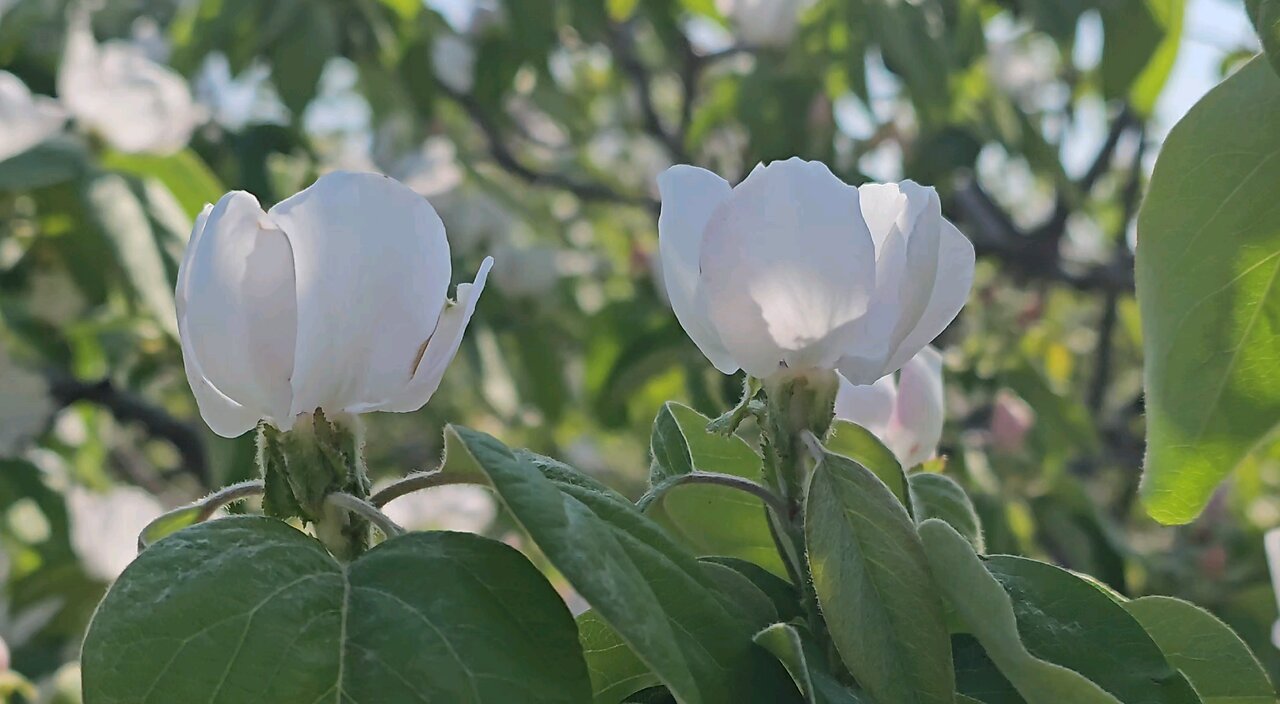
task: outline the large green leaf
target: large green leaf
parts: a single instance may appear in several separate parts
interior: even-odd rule
[[[207,204],[217,203],[226,190],[216,176],[194,151],[188,148],[171,155],[161,156],[141,153],[131,154],[109,151],[102,155],[101,160],[103,167],[142,178],[154,178],[164,185],[174,196],[188,217],[195,218]]]
[[[929,519],[918,527],[931,569],[950,609],[967,632],[973,635],[992,662],[1027,702],[1071,702],[1075,704],[1122,704],[1119,700],[1079,673],[1033,655],[1022,642],[1012,600],[999,581],[988,572],[968,541],[943,520]],[[985,701],[977,692],[969,691],[965,693]]]
[[[869,430],[848,421],[836,420],[832,425],[824,444],[827,451],[850,458],[876,475],[910,511],[911,507],[906,475],[894,454]]]
[[[862,687],[880,704],[950,702],[954,699],[954,682],[949,640],[942,602],[934,585],[914,523],[899,499],[871,472],[847,457],[826,452],[811,474],[806,500],[805,535],[814,588],[832,639],[843,661]]]
[[[782,577],[787,574],[771,534],[763,503],[759,498],[732,488],[702,484],[687,484],[671,488],[647,508],[647,514],[698,556],[729,556],[751,561]],[[709,419],[691,408],[668,401],[655,419],[651,435],[652,462],[649,479],[653,485],[675,476],[697,471],[724,473],[760,481],[762,459],[744,440],[734,435],[720,435],[706,430]]]
[[[980,521],[972,502],[958,483],[945,475],[923,472],[919,472],[908,476],[912,510],[917,523],[932,518],[944,520],[959,532],[980,552],[984,552],[984,541]]]
[[[1137,292],[1143,323],[1148,441],[1142,494],[1150,515],[1165,523],[1186,523],[1201,511],[1218,483],[1276,428],[1280,417],[1280,374],[1276,374],[1276,350],[1280,348],[1280,211],[1275,194],[1280,185],[1280,79],[1259,57],[1207,94],[1172,131],[1163,147],[1138,221]]]
[[[864,701],[852,690],[839,683],[833,676],[820,666],[824,660],[814,646],[805,639],[797,627],[788,623],[775,623],[758,632],[754,637],[755,641],[779,659],[804,695],[806,704],[860,704]]]
[[[174,337],[178,335],[173,283],[170,279],[161,252],[142,205],[122,176],[114,174],[102,174],[87,182],[84,193],[88,209],[113,247],[133,289],[161,327]]]
[[[333,559],[318,542],[276,519],[241,516],[210,522],[174,534],[145,551],[109,590],[86,636],[82,655],[85,699],[93,704],[168,702],[254,703],[335,702],[393,704],[401,702],[583,702],[589,698],[589,681],[571,615],[554,590],[522,555],[501,543],[465,533],[415,533],[388,540],[346,567]]]
[[[1153,640],[1117,601],[1093,583],[1055,566],[1021,557],[996,556],[986,559],[986,569],[999,581],[1011,598],[1021,640],[1031,654],[1082,674],[1126,704],[1196,704],[1198,700],[1186,679],[1169,663]]]
[[[1146,0],[1146,4],[1156,22],[1162,30],[1162,38],[1142,70],[1129,88],[1129,104],[1142,115],[1151,115],[1157,100],[1167,83],[1183,39],[1183,28],[1186,11],[1186,0]]]
[[[1245,4],[1252,22],[1262,42],[1263,47],[1274,71],[1280,74],[1280,0],[1246,0]]]
[[[86,170],[88,161],[85,147],[81,142],[67,138],[54,138],[0,162],[0,191],[28,191],[70,180],[80,175]]]
[[[578,616],[577,622],[583,653],[590,676],[593,701],[597,704],[616,704],[632,694],[660,684],[660,680],[613,629],[593,611],[588,611]]]
[[[1160,647],[1170,662],[1188,678],[1205,704],[1276,704],[1276,693],[1260,663],[1238,635],[1210,613],[1190,603],[1170,597],[1150,596],[1126,602],[1123,606],[1144,628]]]
[[[751,701],[755,697],[781,702],[792,701],[798,696],[782,668],[753,646],[751,622],[726,603],[716,582],[696,559],[619,494],[558,462],[527,453],[514,454],[491,436],[454,425],[452,432],[482,470],[509,511],[594,610],[683,703]]]

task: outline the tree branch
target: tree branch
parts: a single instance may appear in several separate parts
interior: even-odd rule
[[[119,389],[108,379],[86,382],[62,374],[49,377],[50,394],[63,407],[79,401],[87,401],[101,406],[110,412],[118,421],[137,423],[151,435],[168,441],[178,452],[181,458],[181,469],[193,475],[206,487],[212,485],[203,439],[199,432],[188,424],[174,418],[162,409],[152,405],[138,396]]]
[[[524,163],[514,154],[506,143],[498,127],[475,100],[473,96],[455,91],[442,84],[437,87],[465,111],[486,139],[491,157],[496,164],[515,177],[531,185],[567,190],[585,201],[605,202],[646,207],[656,210],[657,204],[650,198],[625,195],[600,184],[581,182],[559,173],[539,170]]]
[[[651,79],[649,72],[634,51],[634,39],[624,26],[610,26],[609,31],[613,53],[618,65],[630,79],[636,90],[646,130],[666,147],[674,160],[681,163],[687,163],[689,158],[681,139],[667,130],[663,124],[652,98]]]

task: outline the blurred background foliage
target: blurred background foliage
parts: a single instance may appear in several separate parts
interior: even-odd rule
[[[443,423],[460,422],[568,461],[634,496],[647,476],[649,427],[663,400],[678,399],[713,417],[736,401],[741,381],[718,374],[688,341],[663,298],[656,254],[656,174],[673,163],[699,163],[736,182],[757,162],[796,155],[824,161],[848,183],[909,178],[938,187],[947,213],[974,242],[981,258],[970,304],[944,336],[949,423],[940,453],[980,506],[990,552],[1032,555],[1090,574],[1128,595],[1172,594],[1203,604],[1239,630],[1276,676],[1280,659],[1270,641],[1276,608],[1262,552],[1261,531],[1280,524],[1280,460],[1263,458],[1241,471],[1195,524],[1160,528],[1135,503],[1143,436],[1139,323],[1132,291],[1133,217],[1163,134],[1205,90],[1257,50],[1243,7],[1230,0],[420,0],[108,0],[77,9],[65,0],[0,0],[0,64],[36,93],[54,96],[70,16],[89,8],[97,40],[122,40],[185,76],[199,109],[189,146],[172,153],[123,153],[75,119],[50,140],[0,162],[0,457],[0,635],[12,650],[12,669],[0,687],[23,688],[19,673],[40,686],[42,700],[73,701],[78,642],[98,597],[130,557],[136,532],[154,513],[255,474],[253,436],[224,441],[204,428],[186,385],[173,316],[173,279],[194,215],[229,189],[246,189],[269,207],[333,168],[376,170],[400,179],[430,199],[448,226],[457,280],[467,280],[486,253],[498,262],[462,351],[432,402],[420,413],[368,417],[369,464],[383,480],[438,463]],[[443,491],[434,502],[402,509],[407,523],[506,533],[510,524],[489,504]]]

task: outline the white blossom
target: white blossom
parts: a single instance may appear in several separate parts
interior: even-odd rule
[[[262,418],[287,431],[298,415],[322,409],[331,414],[417,410],[431,397],[458,348],[493,261],[486,257],[473,284],[459,284],[456,304],[446,299],[452,272],[444,226],[429,202],[394,180],[378,174],[335,172],[321,177],[315,184],[264,212],[252,194],[230,192],[198,217],[178,277],[176,301],[186,372],[205,421],[218,434],[232,438],[254,427]]]
[[[741,368],[757,378],[768,378],[781,369],[837,369],[853,384],[870,384],[900,368],[928,344],[954,319],[966,300],[974,274],[973,245],[942,215],[937,193],[915,183],[846,185],[821,163],[792,159],[759,166],[736,188],[709,171],[689,166],[673,166],[658,179],[663,202],[659,221],[660,253],[667,293],[677,317],[696,345],[720,371],[729,374]]]
[[[55,99],[45,96],[33,95],[26,85],[15,75],[6,71],[0,71],[0,162],[16,156],[43,142],[61,130],[66,120],[66,113]]]

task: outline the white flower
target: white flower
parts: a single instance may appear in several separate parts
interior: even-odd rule
[[[32,438],[44,430],[57,407],[50,393],[49,385],[43,376],[14,363],[4,348],[0,345],[0,457],[14,456],[21,452]]]
[[[935,190],[907,181],[900,184],[866,184],[856,189],[843,183],[821,163],[792,159],[758,167],[736,188],[707,170],[686,166],[673,166],[658,179],[663,203],[659,221],[660,253],[667,292],[677,317],[696,345],[720,371],[729,374],[741,368],[757,378],[767,378],[782,368],[838,369],[853,384],[870,384],[898,369],[932,340],[955,318],[967,298],[973,277],[974,251],[970,242],[942,215]]]
[[[93,36],[87,15],[79,14],[69,24],[64,55],[57,79],[58,92],[65,106],[78,121],[99,134],[114,148],[122,152],[168,154],[178,151],[187,144],[195,127],[204,119],[204,111],[195,103],[185,79],[173,70],[150,59],[142,47],[120,40],[109,41],[99,45]]]
[[[179,271],[176,301],[186,372],[204,419],[216,433],[230,438],[253,428],[260,418],[289,430],[297,416],[321,408],[332,414],[377,411],[410,412],[423,406],[438,387],[445,370],[456,353],[493,261],[486,258],[472,284],[459,284],[456,304],[446,300],[452,272],[444,226],[430,203],[400,183],[378,174],[335,172],[321,177],[315,184],[264,212],[252,194],[233,191],[199,215]]]
[[[57,101],[50,97],[33,95],[25,84],[15,75],[6,71],[0,71],[0,161],[19,155],[44,141],[61,130],[66,120],[66,114]]]
[[[891,450],[904,468],[911,468],[933,457],[941,437],[944,419],[944,402],[941,355],[931,347],[926,347],[903,366],[896,384],[893,375],[885,376],[873,384],[855,386],[842,377],[835,407],[836,418],[853,422],[869,430]]]
[[[434,39],[431,49],[431,60],[436,77],[446,87],[455,92],[462,93],[469,93],[474,85],[474,74],[476,59],[476,51],[466,39],[452,34],[441,34]]]
[[[788,44],[796,33],[799,13],[809,4],[808,0],[717,0],[716,5],[721,14],[730,21],[740,41],[751,46],[779,47]]]
[[[409,530],[444,530],[480,533],[486,530],[497,516],[497,505],[489,489],[468,483],[435,487],[428,490],[414,492],[389,502],[383,510],[393,521]]]
[[[88,574],[104,581],[111,582],[130,564],[137,554],[138,536],[149,523],[163,513],[163,508],[152,495],[137,487],[118,487],[106,492],[96,492],[77,486],[67,491],[66,497],[72,545]]]

